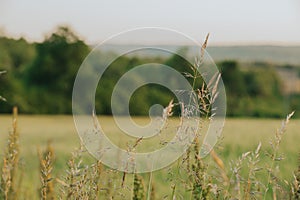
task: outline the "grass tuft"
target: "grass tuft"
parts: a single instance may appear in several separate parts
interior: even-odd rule
[[[133,190],[133,196],[132,200],[145,200],[145,194],[144,185],[142,177],[136,174],[134,174],[134,181],[133,185],[134,183]]]
[[[49,142],[48,145],[46,149],[43,153],[38,149],[38,153],[40,165],[40,177],[41,181],[40,196],[42,200],[54,200],[55,198],[55,193],[54,189],[52,172],[53,168],[54,157],[54,153],[53,149],[50,144]]]
[[[0,195],[3,199],[7,200],[8,199],[17,199],[18,197],[18,193],[19,189],[17,184],[21,179],[18,180],[18,175],[17,173],[19,161],[19,135],[17,125],[17,121],[18,111],[17,107],[14,107],[13,110],[12,129],[9,133],[8,140],[3,160],[3,164],[1,174],[1,186]]]

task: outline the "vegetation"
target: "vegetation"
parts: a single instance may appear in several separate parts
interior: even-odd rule
[[[9,113],[12,106],[16,105],[22,113],[33,114],[71,114],[71,96],[73,83],[78,69],[84,59],[91,49],[77,36],[68,28],[64,27],[59,27],[56,31],[46,38],[43,42],[30,44],[23,39],[15,40],[4,37],[0,37],[0,69],[7,72],[0,80],[0,90],[9,102],[0,102],[0,109],[1,113]],[[286,93],[281,80],[276,72],[278,67],[273,64],[257,62],[251,63],[239,63],[233,60],[227,60],[217,63],[222,73],[222,77],[226,87],[228,103],[228,116],[237,117],[245,116],[258,117],[284,117],[284,114],[300,108],[299,93]],[[124,56],[120,57],[111,64],[101,79],[100,83],[102,87],[97,87],[96,98],[96,109],[97,113],[105,115],[111,114],[110,103],[110,98],[112,90],[118,79],[128,70],[138,65],[151,62],[165,64],[174,68],[182,73],[190,73],[190,68],[188,63],[178,55],[174,55],[170,57],[162,57]],[[147,85],[137,90],[132,97],[131,102],[136,102],[130,104],[131,113],[135,115],[147,115],[150,106],[157,103],[166,105],[173,94],[165,88],[155,85]],[[181,55],[189,55],[189,48],[181,48]],[[281,69],[299,69],[291,65],[282,65]],[[111,52],[100,52],[101,55],[109,56],[115,54]],[[201,86],[201,79],[196,85]]]
[[[204,114],[200,121],[200,131],[193,130],[194,138],[193,142],[180,158],[173,164],[159,171],[142,174],[120,172],[102,165],[101,161],[96,161],[87,155],[86,151],[82,145],[70,155],[66,156],[66,149],[57,149],[52,147],[60,142],[43,141],[48,144],[44,150],[37,149],[36,166],[32,168],[33,156],[27,157],[29,164],[22,156],[22,150],[31,151],[26,148],[22,149],[17,107],[13,108],[12,128],[9,134],[2,157],[0,177],[0,199],[64,199],[130,199],[134,200],[177,199],[192,199],[196,200],[213,199],[299,199],[300,192],[299,185],[300,163],[291,162],[297,158],[298,129],[295,127],[295,138],[287,142],[284,146],[288,150],[287,158],[290,162],[289,167],[281,164],[285,158],[280,148],[284,142],[287,126],[295,112],[293,112],[286,117],[269,142],[269,147],[264,147],[260,140],[253,149],[253,143],[246,139],[257,134],[257,127],[265,127],[256,124],[250,132],[244,133],[238,143],[245,141],[248,146],[235,150],[233,144],[235,136],[228,138],[229,142],[225,143],[225,139],[220,138],[217,146],[210,150],[209,155],[205,158],[199,156],[206,124],[214,119],[211,106],[218,94],[215,90],[208,92],[209,87],[216,88],[221,74],[217,74],[211,84],[205,85],[197,73],[197,69],[202,63],[203,56],[193,67],[176,55],[163,62],[174,63],[174,67],[179,70],[184,67],[188,69],[184,73],[189,75],[193,88],[197,94],[194,99],[201,105],[191,108]],[[84,43],[65,28],[61,28],[42,44],[35,44],[37,51],[33,62],[25,67],[24,78],[18,80],[16,85],[7,83],[12,88],[19,88],[21,93],[27,86],[29,96],[36,98],[31,101],[37,104],[45,101],[49,101],[43,109],[47,113],[49,109],[55,109],[60,113],[67,113],[72,109],[63,95],[70,96],[72,87],[70,83],[74,78],[76,73],[74,65],[82,59],[89,50]],[[259,101],[268,101],[273,107],[283,97],[280,86],[280,82],[272,69],[246,70],[241,70],[235,61],[226,61],[219,64],[229,96],[230,115],[235,116],[245,116],[238,113],[246,108],[248,113],[253,113],[251,107],[242,105],[252,101],[253,96]],[[127,136],[117,135],[115,131],[108,131],[108,136],[114,142],[127,144],[123,147],[129,152],[133,149],[139,151],[144,144],[151,146],[158,144],[162,147],[168,141],[167,137],[173,132],[161,133],[160,142],[155,142],[141,138],[128,138]],[[178,115],[180,123],[190,110],[178,114],[175,110],[176,106],[185,106],[171,99],[164,110],[163,117],[168,126],[174,125],[176,121],[171,116]],[[112,65],[113,78],[103,77],[107,85],[112,86],[114,81],[118,80],[122,71],[114,67],[120,66],[124,62],[130,62],[127,66],[131,68],[132,63],[141,63],[145,61],[138,58],[131,58],[125,57],[117,60]],[[172,96],[163,88],[148,86],[143,92],[157,95],[158,100],[165,101]],[[60,121],[57,115],[51,124],[50,137],[54,140],[53,133],[59,131],[59,121],[62,127],[66,128],[66,120]],[[272,111],[272,116],[279,117],[280,113],[268,106],[262,106],[267,109],[249,116],[267,116]],[[242,121],[239,131],[251,124],[251,120]],[[68,138],[61,138],[61,145],[65,148],[68,141],[74,142]],[[145,108],[152,103],[152,99],[138,106]],[[49,130],[43,125],[39,133],[45,134]],[[27,143],[32,148],[33,140],[26,135]],[[55,100],[63,101],[62,105],[50,102],[55,96]],[[208,37],[200,50],[202,56],[206,46]],[[260,79],[261,70],[268,70],[263,79]],[[74,56],[74,60],[70,60],[62,54]],[[105,122],[106,128],[112,129],[113,125]],[[39,93],[47,90],[46,96],[42,97]],[[36,124],[32,126],[27,122],[26,127],[35,128]],[[101,108],[109,114],[110,110],[106,107]],[[35,180],[40,180],[38,186],[34,186]],[[233,154],[239,154],[238,158],[232,158]],[[44,98],[48,95],[53,97],[48,100]],[[136,95],[136,102],[142,101]],[[38,107],[32,112],[39,112]],[[262,83],[267,80],[270,85]],[[178,124],[176,128],[181,127],[182,123]],[[43,137],[39,134],[38,141]],[[297,149],[290,150],[291,146]],[[145,114],[141,112],[135,114]],[[252,148],[248,149],[249,144]]]
[[[297,199],[299,195],[299,163],[297,159],[299,150],[298,143],[299,139],[298,128],[299,120],[291,120],[287,132],[283,132],[279,147],[276,151],[269,143],[278,141],[276,127],[280,124],[280,120],[234,119],[227,120],[223,135],[224,137],[208,157],[201,159],[196,158],[197,141],[189,150],[189,162],[186,154],[180,160],[164,169],[152,173],[135,175],[127,174],[124,179],[123,173],[111,169],[98,162],[87,153],[84,148],[75,149],[80,143],[73,126],[72,117],[68,116],[20,116],[17,121],[17,132],[10,131],[9,136],[1,134],[0,139],[1,146],[5,149],[11,148],[10,152],[16,152],[18,156],[18,164],[14,164],[16,159],[5,159],[7,154],[2,154],[1,171],[1,199],[5,199],[3,191],[3,185],[13,188],[11,194],[16,194],[18,199],[74,199],[87,195],[93,200],[97,193],[98,199],[132,199],[141,195],[146,199],[172,199],[172,197],[187,199],[229,199],[235,197],[239,199],[262,199],[266,193],[266,199],[273,199],[273,192],[277,195],[277,199]],[[117,145],[119,140],[125,140],[114,123],[112,118],[101,116],[100,120],[103,124],[105,130],[109,130],[109,135]],[[2,133],[8,129],[11,120],[10,116],[0,116],[1,124],[0,130]],[[10,144],[12,135],[17,135],[18,148]],[[146,123],[148,118],[134,118],[139,123]],[[15,182],[7,185],[8,180]],[[199,142],[203,141],[200,135]],[[261,127],[258,132],[257,127]],[[13,173],[10,169],[15,169]],[[10,176],[15,178],[5,178]],[[7,167],[12,165],[16,167]]]
[[[127,174],[107,167],[89,157],[82,145],[70,155],[66,155],[66,141],[74,141],[67,138],[61,138],[55,142],[43,141],[48,144],[43,151],[38,148],[35,158],[35,167],[30,159],[28,164],[21,156],[21,137],[19,133],[17,110],[15,106],[13,112],[12,129],[8,136],[5,152],[2,156],[0,183],[0,198],[5,200],[12,199],[129,199],[137,200],[154,199],[283,199],[299,199],[299,173],[300,165],[290,160],[295,160],[297,150],[297,128],[293,128],[295,132],[294,139],[284,142],[287,126],[294,113],[289,114],[269,142],[270,146],[266,147],[260,142],[253,148],[254,135],[263,137],[256,127],[266,127],[266,122],[252,126],[253,130],[245,125],[245,121],[240,123],[239,134],[243,133],[248,135],[238,135],[243,139],[238,141],[239,143],[250,137],[252,141],[246,140],[246,146],[234,146],[234,140],[238,137],[232,136],[228,138],[229,142],[225,143],[225,138],[219,140],[219,144],[210,151],[210,155],[205,158],[200,158],[200,148],[204,135],[196,131],[194,140],[186,152],[175,163],[160,171],[143,174]],[[260,82],[254,72],[249,73],[238,69],[237,63],[227,60],[220,65],[223,71],[225,84],[229,84],[228,90],[230,101],[237,103],[245,98],[251,98],[254,94],[259,98],[267,98],[275,94],[275,98],[281,98],[280,88],[275,76],[271,75],[268,79],[272,82],[272,87],[265,89],[259,87]],[[197,100],[201,102],[199,110],[207,114],[200,125],[205,126],[206,120],[214,120],[208,116],[213,112],[209,108],[217,94],[209,94],[205,84],[198,78],[195,68],[199,67],[197,62],[191,69],[191,76],[194,89],[198,91]],[[121,136],[116,138],[116,131],[111,129],[108,133],[114,142],[125,141],[128,149],[133,141],[135,150],[146,141],[141,139],[135,140]],[[66,128],[66,119],[60,121],[56,119],[53,128],[49,125],[46,131],[43,125],[39,133],[45,134],[50,130],[48,137],[54,138],[53,133],[59,131],[61,127]],[[175,104],[172,99],[165,109],[166,113],[165,119],[170,126],[173,122],[171,116],[175,114]],[[26,134],[27,143],[32,144],[37,134],[33,134],[31,139]],[[50,92],[52,86],[43,85],[43,80],[37,78],[42,88],[47,86]],[[287,151],[287,162],[281,150],[281,144]],[[59,140],[64,149],[54,148],[51,145],[57,145]],[[35,128],[37,124],[25,122],[30,128]],[[113,128],[112,124],[106,122],[104,128]],[[159,143],[163,145],[168,139],[164,139]],[[283,162],[291,163],[289,166],[280,164]],[[236,84],[230,84],[229,80],[234,80]],[[148,145],[152,146],[156,144],[150,141]],[[251,80],[249,85],[243,80]],[[250,132],[242,132],[244,127]],[[234,154],[238,154],[238,158],[232,158]],[[63,130],[61,137],[68,131]],[[38,184],[33,184],[36,180],[40,180]],[[252,121],[247,119],[248,126]],[[65,93],[71,88],[66,87]],[[161,93],[164,88],[158,89]],[[206,45],[206,41],[202,50],[203,51]],[[213,84],[218,84],[218,80]]]

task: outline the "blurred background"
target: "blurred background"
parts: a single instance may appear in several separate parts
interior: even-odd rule
[[[71,100],[72,88],[76,73],[81,63],[95,45],[120,32],[137,27],[161,27],[177,30],[195,39],[199,44],[203,43],[206,34],[210,33],[209,41],[207,50],[220,69],[226,87],[228,103],[228,116],[267,117],[277,118],[282,117],[292,110],[300,110],[300,28],[298,24],[300,17],[299,2],[295,0],[281,1],[260,1],[242,2],[235,0],[225,1],[189,1],[185,2],[177,1],[161,1],[141,2],[136,0],[123,2],[115,1],[59,1],[43,2],[35,0],[25,1],[16,1],[0,0],[0,70],[7,72],[0,79],[0,94],[6,98],[8,102],[0,102],[0,113],[6,113],[11,112],[11,107],[16,104],[22,114],[71,114]],[[177,56],[165,57],[158,54],[150,58],[143,54],[129,57],[123,56],[111,65],[107,74],[102,80],[106,90],[98,88],[96,96],[96,110],[99,115],[110,115],[110,95],[113,87],[119,77],[129,69],[146,62],[156,62],[167,64],[181,72],[188,71],[187,63]],[[148,86],[140,88],[132,98],[131,112],[135,115],[147,115],[149,107],[155,103],[166,105],[171,97],[169,93],[163,88],[153,87],[150,91]],[[154,44],[173,46],[175,52],[180,51],[189,56],[193,51],[197,51],[201,47],[194,47],[172,38],[153,38],[149,35],[150,41]],[[128,38],[106,46],[101,54],[116,55],[124,46],[142,44],[146,40],[138,37]]]
[[[12,176],[15,183],[10,184],[13,195],[17,194],[24,199],[40,199],[44,183],[55,184],[56,197],[62,194],[61,188],[66,186],[73,187],[67,178],[79,169],[78,183],[88,179],[85,172],[86,166],[97,161],[93,157],[81,149],[71,154],[80,144],[72,116],[72,90],[77,71],[87,55],[96,45],[121,32],[140,27],[160,27],[179,31],[196,40],[199,46],[192,46],[176,38],[154,37],[149,34],[146,39],[135,36],[125,37],[112,43],[105,43],[98,56],[116,56],[126,48],[152,44],[164,46],[190,58],[201,48],[207,34],[210,33],[207,51],[217,65],[222,74],[227,96],[227,116],[222,137],[215,148],[216,152],[224,162],[225,171],[232,173],[230,177],[236,177],[240,186],[239,175],[234,171],[239,171],[243,159],[248,162],[245,155],[262,144],[261,162],[265,173],[258,173],[267,187],[271,185],[266,179],[272,173],[272,182],[277,185],[276,178],[268,166],[271,162],[277,177],[280,170],[284,188],[289,187],[294,182],[294,170],[300,169],[298,161],[299,153],[300,89],[300,0],[254,0],[250,1],[230,0],[225,1],[219,0],[208,1],[198,0],[154,0],[150,1],[132,0],[123,1],[113,0],[66,1],[14,0],[0,0],[0,96],[7,100],[0,100],[0,140],[1,154],[0,199],[3,199],[5,172],[14,173],[16,168],[17,174]],[[147,63],[160,63],[172,67],[181,73],[191,73],[190,64],[181,57],[175,54],[167,56],[158,52],[154,54],[135,54],[122,56],[115,60],[104,73],[96,92],[96,112],[103,129],[111,141],[122,148],[131,151],[139,143],[137,151],[143,151],[164,146],[177,128],[175,121],[170,123],[174,129],[161,136],[140,140],[127,136],[116,125],[111,117],[110,98],[114,86],[123,74],[136,66]],[[168,89],[157,85],[146,85],[135,91],[130,100],[130,110],[136,124],[143,125],[148,124],[148,110],[154,104],[168,105],[174,95]],[[185,199],[192,199],[190,195],[191,189],[177,177],[179,162],[152,174],[157,199],[175,199],[169,195],[175,191]],[[130,199],[123,196],[130,193],[133,183],[131,175],[125,180],[125,174],[105,168],[100,176],[90,175],[100,181],[100,193],[107,199]],[[297,111],[288,127],[288,134],[284,135],[278,156],[278,163],[272,140],[281,144],[281,136],[285,130],[285,124],[280,130],[280,120],[293,110]],[[44,156],[47,152],[55,155],[50,161],[50,177],[43,177],[43,170]],[[228,192],[229,187],[222,184],[221,176],[214,176],[212,184],[204,184],[208,188],[220,183],[221,187],[215,190]],[[208,156],[203,160],[211,171],[220,168],[215,165],[212,157]],[[250,184],[246,181],[257,168],[249,168],[251,172],[244,170],[246,174],[241,188],[248,188]],[[11,122],[11,113],[14,106],[18,107],[20,115]],[[287,194],[278,189],[274,191],[282,194],[278,199],[286,198]],[[42,156],[36,154],[39,147],[46,150]],[[86,190],[89,195],[93,186],[86,184]],[[263,191],[257,183],[257,194]],[[205,130],[201,129],[200,137],[205,136]],[[202,87],[201,79],[195,86]],[[231,189],[235,194],[236,190],[235,184]],[[145,174],[145,180],[152,180]],[[189,179],[195,175],[188,176],[181,175]],[[174,112],[175,117],[179,116],[178,112]]]

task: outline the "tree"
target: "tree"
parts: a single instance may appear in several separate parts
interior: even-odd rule
[[[232,96],[239,97],[240,97],[246,94],[246,85],[245,85],[243,73],[241,72],[236,61],[225,61],[219,64],[219,65],[221,68],[222,77],[224,84],[226,88],[226,93]]]
[[[66,113],[71,113],[71,97],[73,85],[77,71],[79,68],[83,60],[91,49],[81,40],[67,27],[58,27],[57,31],[54,33],[43,42],[36,45],[37,55],[32,64],[28,69],[26,79],[27,87],[31,88],[31,94],[35,96],[32,100],[36,106],[41,106],[45,105],[47,112]],[[44,94],[44,96],[40,95],[40,91]]]

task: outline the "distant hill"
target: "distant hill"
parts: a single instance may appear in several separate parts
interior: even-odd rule
[[[300,66],[300,46],[222,46],[218,47],[208,47],[207,50],[214,60],[219,60],[232,59],[237,60],[243,62],[251,62],[255,61],[260,62],[268,62],[276,64],[288,64]]]
[[[208,46],[207,51],[215,61],[230,60],[236,60],[242,62],[265,62],[283,65],[287,64],[291,65],[295,65],[300,67],[300,46]],[[104,51],[108,51],[118,53],[122,50],[129,48],[134,49],[142,46],[134,45],[106,45],[102,47]],[[167,48],[175,52],[184,47],[185,46],[173,46],[161,45],[160,48]],[[199,51],[199,47],[188,47],[189,51],[189,55],[193,55],[193,51]],[[146,56],[141,52],[136,53],[141,56]],[[157,53],[157,56],[166,56],[164,55],[159,55],[159,52],[153,52],[153,54]]]

